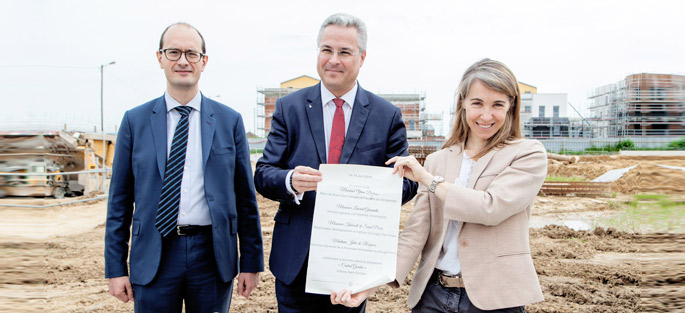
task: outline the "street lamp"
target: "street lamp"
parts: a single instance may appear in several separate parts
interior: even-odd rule
[[[103,171],[102,173],[101,190],[104,192],[106,176],[106,151],[105,147],[106,137],[104,129],[104,115],[103,86],[104,81],[103,77],[103,73],[104,67],[115,64],[117,62],[113,61],[107,64],[100,64],[100,98],[101,120],[102,144],[102,167]]]

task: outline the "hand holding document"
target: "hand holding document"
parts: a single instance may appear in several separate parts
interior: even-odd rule
[[[402,178],[401,173],[392,174],[393,168],[356,165],[344,165],[322,164],[320,170],[323,180],[318,184],[311,240],[306,285],[306,293],[329,294],[345,289],[354,293],[384,284],[394,280],[396,269],[396,260],[400,214],[401,210]]]

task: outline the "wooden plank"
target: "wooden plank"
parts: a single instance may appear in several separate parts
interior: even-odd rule
[[[540,191],[540,195],[583,195],[606,196],[611,195],[611,187],[609,183],[586,182],[581,182],[573,181],[569,182],[555,181],[546,181],[543,185]]]

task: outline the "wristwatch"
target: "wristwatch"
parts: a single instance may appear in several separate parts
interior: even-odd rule
[[[435,190],[438,184],[444,182],[445,180],[443,177],[439,176],[434,176],[433,180],[430,186],[429,185],[429,190],[431,193],[435,193]]]

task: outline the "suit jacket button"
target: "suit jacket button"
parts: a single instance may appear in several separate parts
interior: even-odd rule
[[[468,247],[468,242],[465,240],[464,239],[461,243],[461,246],[464,247]]]

